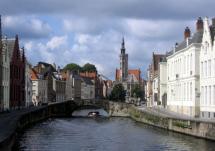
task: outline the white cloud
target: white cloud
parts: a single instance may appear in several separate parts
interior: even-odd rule
[[[135,36],[139,38],[141,38],[145,40],[159,41],[161,40],[165,41],[168,39],[174,38],[177,37],[182,37],[184,28],[189,25],[192,29],[194,24],[194,21],[190,21],[184,20],[185,21],[177,20],[179,21],[173,20],[154,20],[136,19],[125,19],[125,24],[123,24],[125,29],[129,29],[128,32],[131,36]]]
[[[15,34],[19,34],[22,38],[28,38],[26,39],[33,38],[47,38],[50,34],[52,30],[50,26],[46,23],[33,16],[3,16],[3,31],[9,36],[15,37],[14,36]]]
[[[67,36],[57,36],[53,37],[49,40],[51,41],[48,41],[46,45],[47,47],[47,49],[53,49],[51,50],[61,47],[63,45],[67,44]]]

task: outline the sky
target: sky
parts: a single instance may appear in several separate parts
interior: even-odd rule
[[[145,77],[147,68],[151,61],[152,53],[165,53],[173,48],[175,43],[183,40],[183,33],[186,26],[190,26],[192,34],[194,33],[196,20],[199,16],[211,18],[215,16],[214,8],[215,4],[215,0],[137,0],[0,0],[0,12],[2,16],[2,20],[3,34],[10,38],[14,38],[18,33],[20,41],[20,47],[24,46],[26,53],[29,62],[33,65],[40,61],[44,61],[50,63],[54,63],[63,68],[67,63],[76,63],[82,65],[89,62],[95,65],[100,73],[114,80],[116,68],[119,68],[119,59],[122,37],[124,37],[126,50],[129,56],[129,69],[141,69],[143,78]]]

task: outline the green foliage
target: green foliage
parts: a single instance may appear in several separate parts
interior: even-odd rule
[[[71,64],[67,64],[64,68],[64,70],[74,71],[78,72],[76,71],[82,71],[82,69],[79,65],[74,63],[69,63]]]
[[[62,69],[67,70],[78,72],[76,71],[83,72],[97,72],[97,70],[95,66],[95,65],[88,63],[86,63],[82,68],[80,65],[73,63],[69,63],[71,64],[68,64]]]
[[[95,65],[88,63],[86,63],[82,68],[84,72],[97,72],[97,70],[95,66]]]
[[[139,85],[135,85],[133,89],[131,91],[131,96],[133,97],[142,98],[143,97],[143,93]]]
[[[173,121],[173,125],[178,127],[185,128],[191,128],[190,124],[186,121],[181,121],[177,120],[179,121]]]
[[[113,88],[113,89],[110,96],[110,100],[116,101],[120,101],[124,102],[125,100],[126,93],[122,84],[116,84]]]

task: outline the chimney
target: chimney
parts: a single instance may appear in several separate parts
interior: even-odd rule
[[[213,18],[212,19],[212,27],[215,27],[215,17]]]
[[[197,20],[196,25],[196,30],[198,31],[202,31],[203,29],[203,21],[201,17],[200,16]]]
[[[173,53],[177,52],[176,51],[177,46],[178,48],[178,43],[176,42],[174,47],[173,48]]]
[[[189,28],[190,27],[186,27],[184,33],[184,38],[185,40],[191,36],[191,32]]]

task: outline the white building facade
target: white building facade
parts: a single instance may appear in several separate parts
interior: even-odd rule
[[[159,101],[160,101],[162,106],[165,107],[166,107],[167,103],[167,62],[160,62],[159,65],[159,92],[160,90],[159,95]]]
[[[215,32],[215,18],[212,19],[212,25],[210,25],[208,18],[205,18],[204,20],[204,24],[203,37],[201,50],[200,55],[200,80],[201,96],[200,107],[201,117],[204,118],[215,118],[215,45],[214,47],[215,42],[214,38]]]
[[[170,54],[167,58],[167,95],[167,108],[173,111],[178,113],[183,114],[194,117],[198,117],[200,113],[200,81],[199,77],[200,71],[199,66],[200,68],[199,60],[201,47],[202,37],[203,31],[202,33],[203,23],[200,17],[197,22],[197,30],[191,38],[190,36],[191,34],[189,28],[187,27],[184,34],[185,38],[182,43],[176,45],[171,55]]]
[[[32,80],[32,101],[35,106],[38,106],[40,104],[46,104],[48,103],[47,88],[47,80],[37,79],[36,80]]]
[[[157,74],[153,79],[152,86],[152,106],[157,106],[158,104],[158,100],[159,90],[158,92],[159,88],[159,81],[158,83],[159,78]]]

